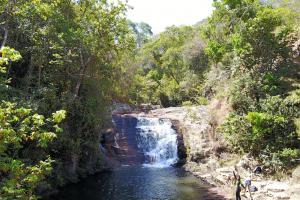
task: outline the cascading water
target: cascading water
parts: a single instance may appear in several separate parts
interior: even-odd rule
[[[137,132],[136,137],[138,147],[144,154],[146,158],[146,166],[161,167],[166,167],[176,163],[178,158],[177,155],[177,135],[175,131],[172,127],[172,122],[168,119],[148,118],[142,117],[137,117],[137,124],[136,128]]]
[[[103,140],[103,146],[105,154],[118,161],[116,164],[120,163],[124,167],[116,168],[110,171],[92,175],[78,183],[69,185],[61,190],[57,195],[50,198],[52,200],[80,200],[84,199],[95,200],[125,200],[129,199],[134,200],[151,200],[155,199],[174,200],[174,199],[187,200],[221,199],[218,196],[215,197],[205,196],[208,187],[181,168],[164,168],[177,163],[177,143],[181,144],[180,137],[172,127],[171,121],[167,119],[137,117],[134,115],[113,115],[114,131],[105,133]],[[139,164],[145,164],[148,167],[144,167]],[[107,161],[114,161],[107,157]]]

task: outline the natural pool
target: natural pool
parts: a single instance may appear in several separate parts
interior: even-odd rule
[[[129,116],[113,116],[113,121],[117,131],[114,144],[114,148],[123,149],[122,160],[123,166],[108,172],[99,173],[82,180],[76,184],[71,184],[61,189],[59,193],[50,200],[209,200],[218,200],[223,198],[213,193],[209,192],[209,186],[181,168],[171,167],[178,161],[177,152],[177,135],[175,131],[172,127],[171,121],[167,119],[149,118],[140,117],[136,118]],[[139,154],[143,154],[144,162],[132,162],[141,159],[137,159]]]
[[[89,177],[76,184],[69,185],[62,189],[58,195],[52,198],[54,200],[201,200],[210,198],[207,193],[208,186],[192,175],[179,168],[167,167],[169,168],[159,168],[140,166],[125,166],[110,172],[101,173]]]

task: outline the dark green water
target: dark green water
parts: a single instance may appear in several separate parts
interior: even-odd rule
[[[62,189],[58,195],[53,197],[52,199],[59,200],[193,200],[216,199],[220,198],[216,196],[214,197],[207,193],[208,186],[190,174],[179,168],[152,168],[140,166],[131,166],[129,167],[122,167],[113,171],[98,174],[87,178],[76,184],[70,185]]]

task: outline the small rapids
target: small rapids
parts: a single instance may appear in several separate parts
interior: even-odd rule
[[[170,166],[176,163],[178,159],[177,154],[177,136],[176,131],[172,128],[172,124],[171,120],[167,119],[149,118],[141,117],[137,117],[137,124],[136,128],[137,132],[136,137],[138,148],[145,154],[146,160],[145,166],[162,168]]]

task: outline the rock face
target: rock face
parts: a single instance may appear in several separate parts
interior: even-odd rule
[[[168,118],[174,121],[177,131],[181,137],[178,141],[184,146],[180,152],[186,157],[186,162],[184,167],[189,171],[199,173],[200,171],[202,175],[205,176],[210,172],[216,170],[219,166],[218,162],[214,155],[216,151],[216,147],[219,146],[219,141],[217,141],[214,132],[214,128],[212,123],[211,125],[211,116],[208,111],[209,108],[206,106],[196,106],[192,107],[173,107],[153,110],[146,114],[139,114],[151,117],[155,117]]]
[[[103,134],[103,139],[102,144],[103,148],[103,152],[108,152],[104,155],[109,158],[105,161],[115,160],[120,164],[124,165],[149,164],[159,166],[167,166],[176,164],[179,157],[178,165],[183,164],[185,160],[186,156],[185,146],[183,142],[182,134],[177,134],[176,129],[172,120],[168,119],[164,119],[160,117],[154,118],[140,117],[134,114],[114,114],[112,118],[113,118],[114,129]]]
[[[255,161],[246,155],[242,157],[235,157],[229,153],[224,153],[225,144],[221,137],[215,134],[215,128],[223,122],[230,110],[223,101],[214,101],[210,106],[178,107],[173,107],[148,111],[144,113],[124,115],[116,114],[114,119],[116,126],[114,133],[109,134],[105,134],[105,144],[106,150],[114,154],[119,163],[126,164],[137,164],[145,162],[145,157],[138,149],[134,138],[133,129],[136,125],[137,121],[136,117],[147,117],[166,118],[171,120],[178,135],[177,139],[178,143],[178,156],[180,160],[179,164],[184,164],[184,168],[203,180],[219,187],[217,190],[228,198],[232,198],[234,194],[234,190],[231,186],[232,171],[237,169],[242,178],[247,177],[249,173],[246,168],[254,169],[257,164]],[[268,200],[285,199],[300,200],[300,166],[294,172],[291,179],[282,181],[277,181],[264,178],[261,176],[253,176],[252,180],[252,184],[258,188],[257,192],[252,193],[253,199]],[[225,165],[219,160],[233,156],[233,161]]]
[[[133,112],[134,109],[129,105],[127,104],[119,103],[115,102],[115,104],[114,102],[111,108],[111,111],[113,115],[124,114]]]
[[[205,106],[199,106],[195,107],[173,107],[162,109],[158,109],[150,111],[147,116],[153,117],[168,118],[174,121],[177,127],[178,132],[182,133],[182,137],[187,153],[187,161],[198,160],[204,159],[204,158],[208,157],[213,146],[213,142],[210,138],[212,137],[211,132],[211,126],[209,123],[209,117],[210,117],[207,113]]]
[[[233,158],[234,162],[225,165],[220,162],[220,157],[235,156],[228,153],[224,153],[224,144],[222,144],[222,138],[215,134],[215,129],[226,117],[230,109],[229,107],[224,106],[224,102],[220,101],[215,101],[213,105],[207,106],[185,107],[175,107],[152,110],[146,114],[140,113],[141,116],[168,118],[174,121],[177,130],[181,135],[181,143],[184,147],[182,152],[187,155],[186,163],[183,167],[199,178],[219,187],[217,190],[228,198],[232,198],[234,195],[234,189],[231,180],[233,170],[238,170],[238,171],[242,178],[246,178],[249,174],[248,168],[254,169],[257,164],[252,158],[247,156]],[[258,191],[252,193],[253,199],[268,200],[287,199],[300,200],[300,167],[294,171],[292,179],[279,181],[267,179],[259,175],[252,176],[252,184],[258,188]],[[248,192],[245,196],[250,199]]]
[[[290,181],[291,186],[290,189],[290,199],[293,200],[299,200],[300,198],[300,166],[298,166],[294,171],[292,174],[292,177]]]
[[[135,128],[137,123],[137,119],[134,116],[117,114],[113,115],[113,119],[115,126],[114,130],[105,134],[103,140],[103,145],[108,152],[109,156],[107,156],[119,162],[119,164],[128,165],[140,164],[144,163],[145,159],[144,155],[139,149],[137,145],[136,138],[136,132]]]

